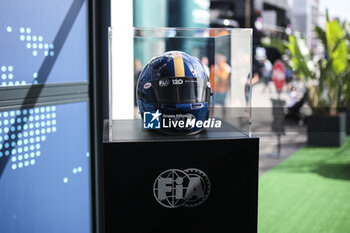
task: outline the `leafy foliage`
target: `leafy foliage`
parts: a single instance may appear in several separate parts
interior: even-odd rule
[[[304,82],[308,90],[309,104],[315,113],[328,108],[331,115],[336,114],[340,99],[344,104],[350,104],[350,70],[348,57],[350,40],[350,26],[346,23],[341,24],[336,20],[330,20],[326,11],[326,18],[327,20],[325,30],[318,26],[314,29],[317,36],[324,48],[324,55],[318,58],[312,55],[303,38],[296,32],[289,36],[288,41],[283,41],[278,39],[266,38],[262,41],[265,46],[277,49],[280,53],[288,56],[287,66]],[[329,98],[324,98],[325,95]]]

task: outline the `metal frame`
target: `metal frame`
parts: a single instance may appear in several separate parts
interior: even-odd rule
[[[93,232],[100,233],[104,232],[103,215],[103,193],[102,160],[103,160],[102,151],[103,119],[108,119],[108,28],[110,25],[110,0],[88,0],[89,32],[89,52],[90,74],[90,86],[89,90],[90,96],[90,125],[92,141],[91,142],[91,151],[93,155],[91,158],[91,169],[92,211],[92,225]]]
[[[108,95],[108,65],[107,46],[108,38],[107,29],[110,24],[110,2],[107,0],[74,0],[54,40],[55,49],[59,51],[62,47],[80,10],[85,1],[87,5],[88,45],[88,81],[69,83],[45,84],[45,82],[54,64],[57,57],[47,57],[43,62],[40,68],[38,81],[43,84],[22,86],[0,87],[0,111],[15,109],[22,109],[41,105],[69,103],[87,101],[89,105],[90,137],[90,157],[91,215],[91,226],[92,232],[97,233],[103,232],[102,221],[103,218],[101,208],[101,193],[100,193],[102,181],[100,173],[101,169],[100,167],[101,161],[103,120],[108,112],[108,98],[104,97]],[[8,161],[3,159],[0,165],[0,178],[3,169],[6,165]]]

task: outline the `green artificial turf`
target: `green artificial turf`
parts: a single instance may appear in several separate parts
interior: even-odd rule
[[[259,182],[259,233],[350,233],[350,137],[348,137],[345,144],[340,148],[318,148],[306,147],[302,149],[271,170],[261,176]]]

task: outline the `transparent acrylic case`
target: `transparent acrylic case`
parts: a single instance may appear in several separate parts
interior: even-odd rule
[[[201,60],[208,72],[213,93],[210,113],[210,117],[228,122],[247,137],[251,136],[252,54],[252,29],[212,28],[137,28],[119,29],[109,28],[109,116],[107,129],[109,133],[107,141],[114,141],[115,135],[120,130],[125,132],[124,123],[131,120],[138,121],[142,124],[136,100],[136,86],[138,75],[143,67],[153,58],[161,55],[168,51],[182,51]],[[125,140],[132,139],[125,136]],[[131,132],[136,135],[139,132]]]

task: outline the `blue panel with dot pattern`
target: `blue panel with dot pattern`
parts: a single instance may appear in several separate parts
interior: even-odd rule
[[[90,156],[89,145],[88,104],[85,102],[77,103],[43,106],[31,108],[5,111],[0,111],[0,164],[5,163],[6,165],[0,177],[0,232],[12,233],[21,233],[34,232],[38,233],[91,232],[90,225],[90,207],[89,160]]]
[[[2,42],[0,44],[0,86],[11,86],[39,84],[41,79],[46,80],[46,83],[79,82],[88,80],[87,37],[87,26],[86,3],[84,3],[61,50],[57,51],[53,42],[73,0],[48,0],[44,1],[40,0],[6,0],[0,2],[0,9],[2,9],[0,16],[0,37]],[[38,72],[45,58],[57,56],[55,64],[47,78],[38,77]]]

